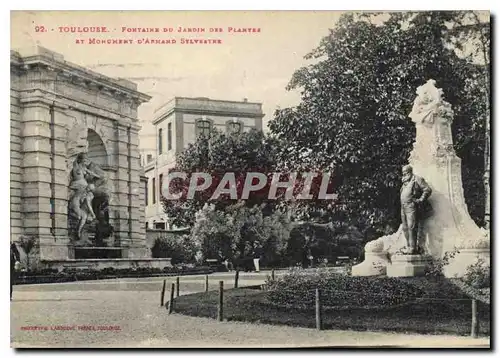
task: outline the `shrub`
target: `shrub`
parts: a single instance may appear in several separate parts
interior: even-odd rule
[[[188,235],[179,236],[177,235],[168,235],[164,237],[157,238],[151,250],[153,258],[172,258],[172,264],[195,262],[195,258],[196,250]]]
[[[105,267],[107,268],[103,268],[100,272],[102,273],[100,274],[107,275],[113,275],[117,270],[115,268],[111,267]]]
[[[27,271],[31,271],[36,270],[40,268],[39,251],[37,239],[35,236],[26,236],[22,235],[19,240],[19,245],[25,253],[25,260],[24,264]]]
[[[352,276],[352,268],[353,264],[350,262],[345,264],[344,265],[344,270],[346,275],[348,276]]]
[[[490,287],[491,282],[490,273],[490,267],[483,259],[479,259],[473,264],[467,267],[466,272],[463,278],[462,277],[463,282],[470,286],[480,289]]]
[[[426,276],[431,276],[440,277],[444,276],[444,267],[448,265],[451,259],[455,257],[455,255],[459,253],[458,249],[455,248],[453,251],[445,253],[442,259],[433,259],[430,264],[426,266],[425,273]]]

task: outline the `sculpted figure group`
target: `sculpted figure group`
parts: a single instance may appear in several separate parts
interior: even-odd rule
[[[69,216],[76,219],[77,224],[73,227],[75,239],[79,241],[83,240],[82,234],[86,224],[96,221],[100,221],[99,214],[94,212],[93,201],[95,197],[97,188],[104,180],[103,176],[100,172],[99,168],[88,159],[86,153],[79,153],[76,158],[72,166],[70,183],[69,187],[72,192],[69,201]]]

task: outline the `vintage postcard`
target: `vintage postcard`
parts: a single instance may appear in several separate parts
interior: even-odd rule
[[[12,348],[288,348],[292,347],[357,348],[490,348],[490,11],[400,11],[394,12],[342,11],[12,11],[10,65],[10,335]]]

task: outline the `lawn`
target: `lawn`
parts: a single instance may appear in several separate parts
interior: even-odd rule
[[[449,282],[431,281],[424,279],[403,279],[426,291],[425,298],[393,305],[370,307],[349,306],[349,302],[343,301],[341,305],[327,307],[322,311],[323,329],[336,329],[366,331],[382,331],[437,334],[469,335],[471,327],[471,315],[472,311],[470,299]],[[301,306],[283,306],[276,303],[272,292],[255,289],[242,288],[224,290],[224,319],[230,321],[240,321],[306,327],[315,328],[315,305]],[[175,299],[173,311],[185,315],[217,318],[218,291],[211,291],[182,296]],[[478,301],[479,329],[480,335],[490,335],[490,306]],[[459,299],[452,301],[447,299],[454,297]]]

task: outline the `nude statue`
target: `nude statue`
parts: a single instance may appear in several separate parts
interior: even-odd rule
[[[96,216],[92,208],[92,201],[94,197],[95,185],[91,183],[90,185],[87,180],[101,179],[99,175],[89,169],[90,162],[85,153],[80,153],[73,164],[70,187],[74,192],[70,199],[69,206],[70,214],[72,214],[78,219],[77,232],[77,238],[81,239],[83,228],[86,222],[90,219],[90,221],[95,220]]]

